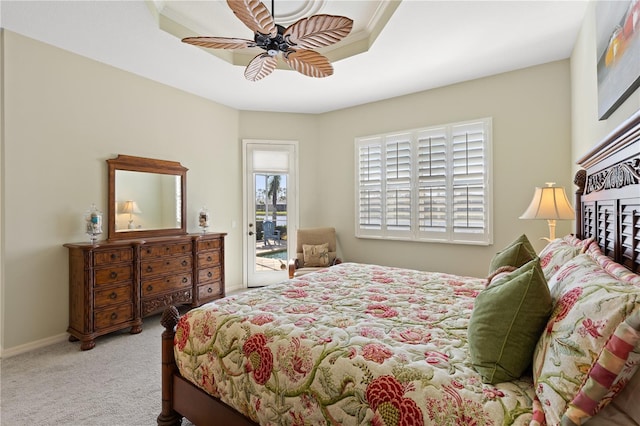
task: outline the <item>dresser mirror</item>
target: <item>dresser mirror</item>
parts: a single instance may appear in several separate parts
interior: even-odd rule
[[[108,241],[186,234],[186,173],[188,169],[177,162],[121,155],[114,159],[108,159]]]

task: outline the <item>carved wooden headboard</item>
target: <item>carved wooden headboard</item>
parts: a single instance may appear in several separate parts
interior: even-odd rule
[[[581,238],[595,238],[603,253],[636,273],[640,273],[640,110],[629,119],[623,123],[602,142],[577,162],[583,169],[578,172],[574,181],[579,188],[576,192],[576,235]]]

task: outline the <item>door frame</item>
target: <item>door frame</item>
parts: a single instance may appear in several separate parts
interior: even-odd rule
[[[249,163],[248,155],[255,149],[274,151],[287,151],[289,155],[289,164],[287,182],[287,237],[287,250],[289,254],[295,252],[294,238],[291,238],[292,233],[298,226],[299,221],[298,210],[298,141],[285,140],[242,139],[243,174],[243,217],[242,230],[243,234],[242,275],[244,285],[249,288],[271,284],[288,278],[288,271],[259,272],[259,274],[254,272],[256,249],[255,216],[255,181],[254,174],[256,173]],[[269,173],[268,169],[256,172],[261,174]],[[253,228],[248,225],[254,223]],[[254,235],[249,235],[251,231]]]

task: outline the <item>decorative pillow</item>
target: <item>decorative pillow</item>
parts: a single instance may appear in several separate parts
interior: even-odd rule
[[[484,382],[493,384],[518,379],[530,365],[535,346],[552,310],[550,294],[537,257],[515,271],[493,279],[488,287],[481,291],[476,298],[468,329],[468,340],[472,364],[481,375]]]
[[[633,372],[625,377],[621,374],[634,348],[638,349],[638,343],[640,339],[640,309],[638,309],[618,326],[593,364],[577,395],[571,402],[562,420],[562,425],[580,425],[598,412],[600,405],[616,384],[624,386],[637,369],[637,365],[634,365]]]
[[[595,239],[592,237],[582,240],[578,238],[572,234],[568,234],[561,239],[571,245],[577,247],[581,249],[581,253],[584,253],[586,250]]]
[[[640,418],[640,404],[638,404],[638,395],[640,395],[640,371],[637,371],[631,379],[625,384],[623,388],[610,403],[598,411],[597,415],[591,418],[586,425],[591,426],[607,426],[618,425],[618,426],[633,424],[637,426]]]
[[[581,253],[581,248],[573,245],[567,242],[563,239],[558,238],[549,242],[539,254],[541,266],[545,277],[548,282],[554,274],[568,261],[572,259],[576,256]]]
[[[329,265],[329,258],[328,243],[325,243],[321,245],[307,245],[303,244],[303,248],[304,264],[305,267],[325,267]]]
[[[567,411],[569,402],[573,400],[580,391],[582,384],[611,336],[618,327],[637,307],[640,302],[640,288],[621,281],[610,275],[587,254],[581,254],[561,267],[551,280],[556,282],[551,289],[551,295],[554,305],[553,312],[536,346],[533,361],[533,373],[536,393],[544,409],[547,424],[552,425],[560,424],[562,418]],[[627,362],[629,369],[638,362],[638,354],[629,354]],[[604,405],[622,389],[610,388],[611,398],[601,399],[599,407]]]
[[[592,274],[601,275],[607,273],[594,260],[594,259],[587,254],[580,254],[570,261],[566,263],[554,274],[548,282],[554,307],[566,291],[567,286],[573,284],[577,278],[587,282]],[[616,280],[613,276],[607,274],[610,280]]]
[[[502,266],[496,270],[487,277],[487,280],[486,287],[488,287],[494,279],[497,279],[505,276],[514,271],[518,269],[518,268],[511,266]]]
[[[503,266],[512,266],[518,268],[533,259],[537,257],[535,250],[526,236],[523,234],[501,251],[494,256],[490,264],[489,270],[489,274],[491,274],[499,268]]]
[[[593,243],[587,248],[586,253],[590,255],[603,269],[613,276],[622,281],[628,282],[634,285],[640,285],[640,275],[634,273],[605,255],[602,252],[597,243]]]

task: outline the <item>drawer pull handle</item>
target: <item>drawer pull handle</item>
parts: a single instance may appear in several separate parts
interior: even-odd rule
[[[153,286],[152,285],[148,285],[147,287],[147,291],[151,291],[153,290]]]
[[[117,298],[117,294],[116,292],[112,292],[109,297],[112,299],[116,299]]]
[[[165,247],[165,250],[168,252],[170,249],[170,247]]]
[[[213,291],[213,290],[210,286],[207,290],[208,293],[212,293]]]
[[[183,277],[182,281],[183,283],[187,283],[188,282],[188,278],[187,277]]]
[[[182,266],[187,266],[188,264],[189,263],[185,260],[184,259],[181,263]]]
[[[112,253],[111,255],[111,259],[116,259],[116,257],[117,257],[115,253]]]
[[[209,271],[207,274],[207,277],[211,278],[213,274],[211,274],[213,273]]]
[[[166,261],[165,265],[169,266],[171,263],[170,261]]]
[[[110,278],[113,279],[117,278],[117,274],[118,276],[117,272],[113,271],[112,271],[110,275]]]
[[[212,257],[210,256],[208,256],[207,259],[207,261],[210,261],[208,262],[212,261]]]
[[[152,272],[153,270],[154,269],[150,266],[149,265],[146,269],[147,272]]]
[[[111,320],[116,320],[118,318],[118,314],[114,312],[114,313],[111,314]]]

